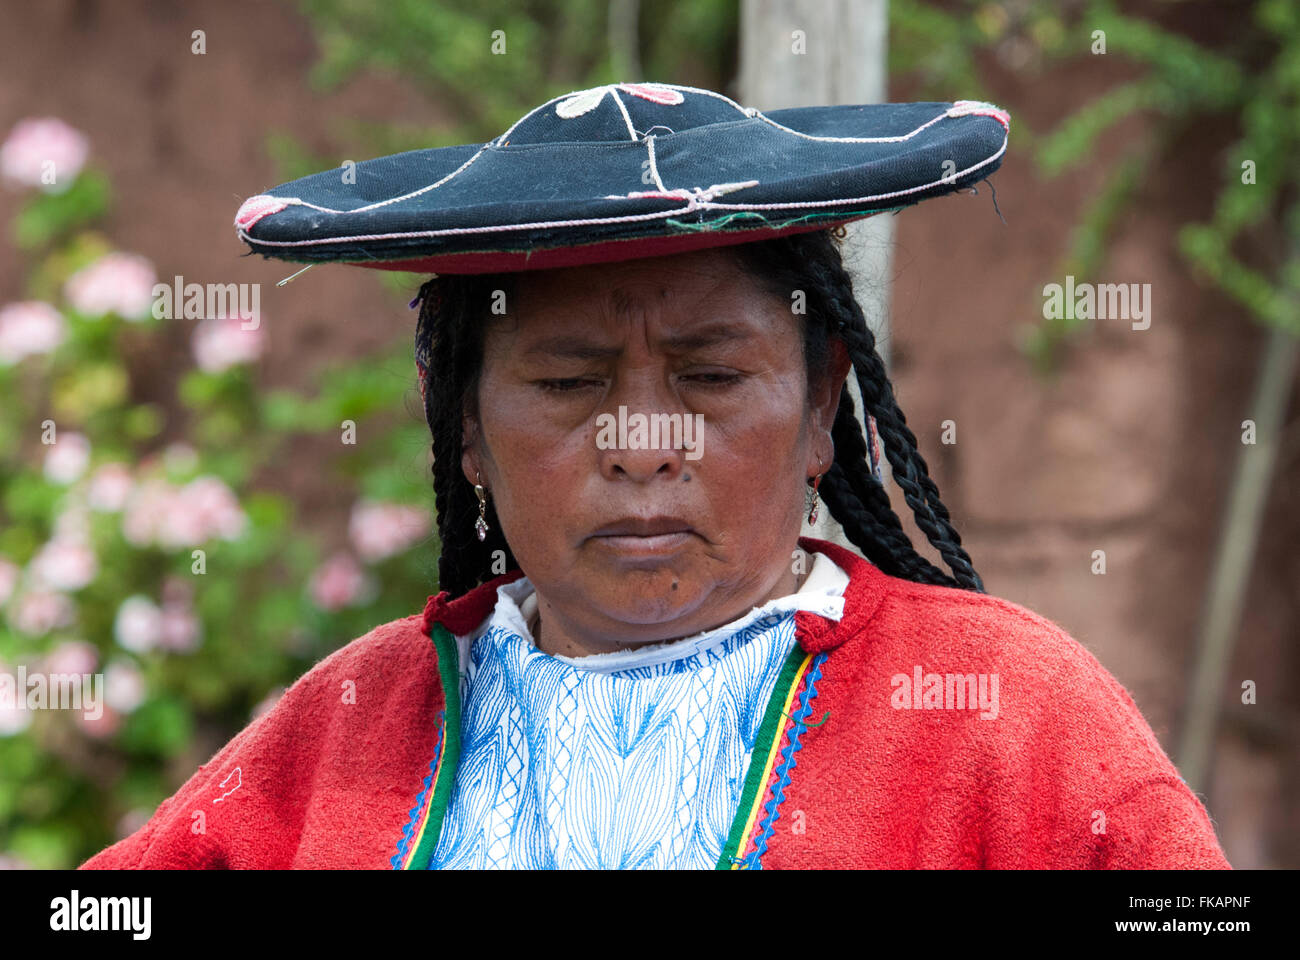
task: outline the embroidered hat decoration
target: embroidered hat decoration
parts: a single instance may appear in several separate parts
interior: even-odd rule
[[[761,112],[713,91],[681,85],[645,82],[609,84],[556,97],[538,106],[489,143],[414,150],[357,163],[346,178],[338,167],[286,183],[245,200],[235,218],[236,233],[252,250],[267,257],[302,263],[337,262],[372,268],[433,273],[477,273],[552,268],[663,255],[824,228],[898,209],[970,186],[998,169],[1006,149],[1011,116],[993,104],[971,101],[812,106]]]

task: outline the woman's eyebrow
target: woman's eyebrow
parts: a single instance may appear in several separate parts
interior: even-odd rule
[[[588,359],[597,359],[615,356],[622,352],[622,347],[602,345],[580,336],[572,335],[558,335],[542,339],[523,350],[524,355],[546,355]],[[756,332],[742,324],[731,322],[719,322],[678,334],[657,339],[657,344],[674,349],[694,349],[728,341],[751,339]]]

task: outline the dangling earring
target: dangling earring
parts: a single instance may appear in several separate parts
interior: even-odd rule
[[[481,483],[476,482],[474,489],[479,501],[479,516],[476,521],[475,525],[477,537],[480,541],[484,541],[489,528],[485,520],[486,500],[485,491]],[[476,470],[476,481],[482,480],[479,474]]]
[[[810,510],[808,517],[808,521],[809,525],[815,525],[817,517],[817,510],[819,503],[818,494],[818,490],[821,478],[824,474],[819,472],[808,491],[807,504]],[[819,458],[819,469],[822,463],[820,456]]]

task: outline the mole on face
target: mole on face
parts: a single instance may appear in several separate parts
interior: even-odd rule
[[[682,482],[691,482],[691,476],[687,473],[684,472],[682,476]]]

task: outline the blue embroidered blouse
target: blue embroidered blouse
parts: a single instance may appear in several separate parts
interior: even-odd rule
[[[527,621],[536,608],[535,592],[526,577],[500,587],[494,610],[477,632],[461,637],[462,753],[431,869],[558,868],[713,868],[721,852],[742,792],[745,775],[763,714],[783,663],[795,642],[794,611],[807,610],[837,621],[842,615],[847,575],[824,554],[817,554],[800,591],[770,602],[721,627],[669,643],[578,658],[550,656],[535,648]]]

